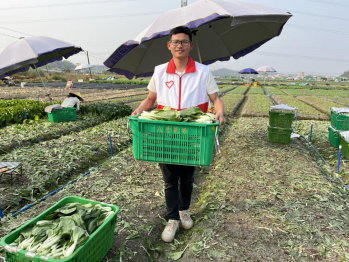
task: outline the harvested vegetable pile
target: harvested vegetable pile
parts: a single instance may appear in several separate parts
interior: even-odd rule
[[[148,112],[149,111],[144,111],[138,119],[158,120],[162,121],[185,122],[208,123],[212,123],[215,121],[215,117],[213,114],[209,113],[203,113],[201,109],[197,107],[190,107],[181,111],[171,110],[170,106],[167,106],[162,109],[158,110],[158,109]]]
[[[36,252],[37,254],[44,255],[49,258],[59,259],[68,257],[73,254],[76,249],[87,241],[89,237],[108,217],[114,213],[111,207],[103,207],[99,204],[95,205],[90,204],[70,203],[58,209],[46,217],[45,220],[38,221],[33,227],[29,227],[23,230],[20,235],[11,245],[13,247],[31,252]]]

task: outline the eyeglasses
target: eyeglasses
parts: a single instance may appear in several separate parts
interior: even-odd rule
[[[168,41],[174,46],[178,46],[180,44],[183,46],[188,46],[191,42],[192,41],[186,40],[181,40],[183,41],[175,40],[170,40],[172,41]]]

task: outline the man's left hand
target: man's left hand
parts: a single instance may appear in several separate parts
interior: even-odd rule
[[[220,126],[223,126],[225,122],[225,121],[224,117],[223,112],[216,112],[215,116],[215,120],[220,122]]]

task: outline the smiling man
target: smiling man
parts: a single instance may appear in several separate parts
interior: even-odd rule
[[[219,90],[215,81],[207,66],[194,61],[189,55],[190,51],[193,49],[192,34],[189,28],[181,26],[171,30],[167,46],[173,57],[169,62],[155,67],[154,73],[148,86],[149,92],[147,97],[131,115],[136,115],[140,114],[144,111],[150,110],[157,100],[158,105],[157,108],[161,109],[166,106],[170,106],[172,110],[181,110],[195,106],[199,107],[203,112],[207,112],[210,100],[213,102],[216,113],[214,118],[220,122],[220,126],[224,124],[223,110],[224,106],[218,95]],[[179,220],[183,228],[187,230],[193,227],[194,223],[190,216],[188,211],[191,201],[195,170],[195,166],[187,166],[167,164],[160,164],[160,167],[165,185],[165,194],[167,209],[167,217],[169,220],[167,225],[162,233],[162,239],[166,242],[172,242],[179,227]]]

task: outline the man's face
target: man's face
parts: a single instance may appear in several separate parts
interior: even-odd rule
[[[174,57],[178,59],[185,59],[189,56],[189,52],[193,49],[193,44],[191,41],[188,45],[182,43],[190,41],[189,38],[189,36],[183,33],[178,33],[180,34],[172,35],[171,40],[172,41],[167,43],[168,48],[171,52],[173,56]],[[178,44],[178,41],[182,41],[184,42],[180,42]],[[177,42],[177,46],[176,44]]]

